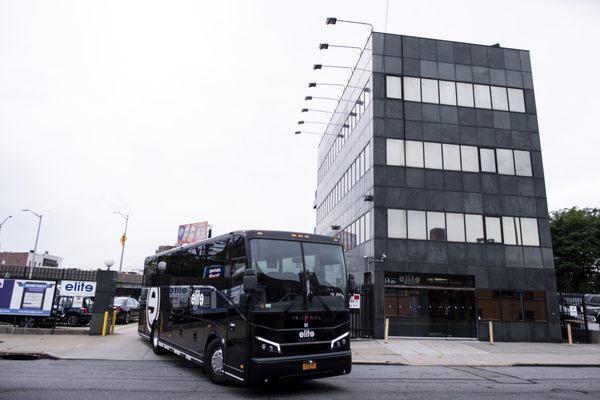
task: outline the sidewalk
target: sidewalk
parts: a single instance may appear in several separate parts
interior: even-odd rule
[[[571,346],[567,344],[547,343],[496,342],[493,346],[486,342],[474,341],[391,338],[386,345],[383,340],[358,341],[352,342],[353,364],[394,364],[420,366],[506,366],[529,365],[600,365],[600,344],[578,344]]]
[[[353,341],[351,345],[354,364],[389,364],[423,366],[473,366],[558,365],[600,365],[600,345],[594,344],[569,345],[553,343],[509,343],[497,342],[494,346],[484,342],[464,340],[441,340],[406,338],[392,338],[386,345],[383,340]],[[156,360],[165,360],[165,356],[158,356],[153,353],[150,346],[137,335],[137,323],[126,325],[117,325],[115,334],[110,336],[66,335],[52,335],[0,334],[0,353],[45,353],[51,356],[66,359],[135,360],[151,361]]]

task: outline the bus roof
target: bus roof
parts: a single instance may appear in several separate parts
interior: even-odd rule
[[[229,232],[229,233],[202,240],[192,243],[179,246],[147,257],[149,259],[164,255],[167,255],[188,248],[217,241],[236,235],[244,236],[247,240],[256,238],[285,240],[309,242],[316,242],[320,243],[341,245],[338,239],[329,236],[313,234],[288,231],[254,230],[240,230]]]

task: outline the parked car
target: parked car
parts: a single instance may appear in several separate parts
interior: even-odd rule
[[[70,326],[77,326],[86,325],[90,322],[92,314],[93,299],[89,297],[84,297],[82,305],[74,307],[73,302],[74,298],[70,296],[61,296],[58,300],[56,308],[56,316],[57,322],[65,323]]]
[[[584,296],[586,305],[586,317],[592,319],[592,322],[600,322],[600,294],[587,294]]]
[[[128,297],[115,297],[113,304],[117,313],[117,322],[122,322],[126,324],[133,320],[139,320],[140,303],[136,300],[132,298]]]

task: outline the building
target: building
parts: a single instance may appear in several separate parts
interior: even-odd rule
[[[318,147],[318,182],[315,201],[317,213],[315,233],[337,235],[344,243],[349,271],[359,282],[374,284],[374,336],[383,338],[385,318],[390,320],[390,336],[443,336],[488,338],[488,321],[493,321],[495,338],[504,341],[559,341],[561,334],[542,159],[529,51],[380,33],[371,34]]]
[[[33,250],[28,252],[0,252],[0,265],[21,266],[29,266],[34,257]],[[48,252],[35,254],[35,267],[45,267],[60,268],[62,264],[62,257],[48,254]]]

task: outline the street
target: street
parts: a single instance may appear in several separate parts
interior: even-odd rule
[[[475,368],[471,367],[432,367],[369,365],[356,365],[349,376],[280,385],[264,388],[248,388],[233,386],[217,386],[211,383],[199,367],[172,356],[166,356],[163,361],[66,360],[0,361],[0,400],[39,399],[49,400],[70,398],[85,399],[126,399],[130,400],[169,399],[199,399],[278,398],[301,399],[305,398],[350,399],[463,399],[468,398],[503,399],[516,398],[539,399],[600,399],[600,368],[524,367]]]

